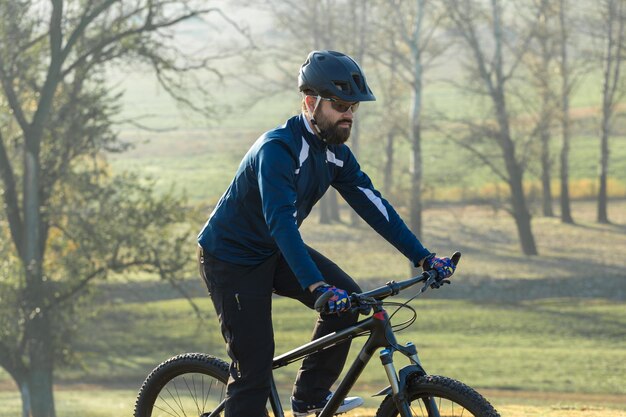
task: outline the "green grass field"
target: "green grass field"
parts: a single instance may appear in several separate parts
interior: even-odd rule
[[[534,215],[533,228],[541,256],[534,258],[521,256],[514,223],[502,208],[458,204],[462,199],[491,199],[501,186],[486,168],[431,131],[424,134],[424,169],[428,207],[424,214],[424,243],[441,255],[460,250],[464,255],[453,285],[412,302],[419,315],[414,327],[399,334],[399,340],[415,342],[427,371],[460,379],[490,398],[504,416],[591,417],[626,417],[626,137],[621,127],[612,140],[610,192],[615,199],[609,205],[610,226],[595,224],[594,203],[585,199],[594,194],[599,153],[592,86],[585,84],[573,102],[576,109],[571,159],[574,226],[562,225],[558,219],[538,217],[538,198],[529,198]],[[203,312],[200,320],[171,287],[148,276],[134,276],[102,283],[92,309],[79,325],[75,363],[57,370],[55,393],[58,416],[102,417],[131,415],[136,392],[151,369],[168,357],[182,352],[203,351],[227,357],[209,299],[197,277],[190,277],[184,282]],[[299,95],[291,93],[268,97],[251,108],[238,105],[246,95],[227,86],[216,87],[215,96],[235,104],[232,114],[223,112],[208,124],[192,115],[182,113],[149,76],[130,76],[123,79],[125,117],[153,116],[140,120],[154,128],[179,128],[161,133],[122,127],[120,137],[136,145],[132,152],[110,156],[114,171],[129,170],[153,177],[160,192],[172,189],[189,197],[190,204],[204,209],[214,205],[230,181],[243,154],[258,136],[298,111]],[[408,262],[365,225],[349,226],[347,210],[343,205],[344,224],[318,225],[314,214],[301,230],[306,242],[330,256],[366,289],[408,277]],[[295,347],[308,339],[316,315],[291,300],[276,299],[273,310],[278,352]],[[369,397],[387,384],[376,358],[365,371],[355,393],[366,398],[366,407],[346,417],[373,416],[380,400]],[[382,184],[380,157],[383,147],[372,121],[365,122],[360,161],[377,185]],[[397,151],[396,188],[388,197],[405,216],[409,159],[408,143],[400,143]],[[20,416],[20,396],[6,374],[0,371],[0,417]],[[427,92],[427,98],[442,112],[463,103],[458,93],[441,86]],[[295,364],[275,374],[284,399],[297,368]],[[537,173],[531,169],[526,178],[528,188],[537,191]],[[442,187],[435,198],[432,194],[433,184]],[[200,226],[204,221],[204,213],[194,221]],[[355,351],[363,340],[356,340]],[[555,137],[555,152],[560,139]]]
[[[534,226],[542,257],[530,259],[519,254],[513,226],[507,214],[479,206],[430,209],[425,212],[425,241],[442,254],[461,249],[464,255],[453,285],[412,302],[419,315],[414,326],[398,335],[399,340],[415,342],[427,371],[460,379],[490,398],[505,416],[626,416],[626,346],[626,286],[624,280],[626,268],[626,201],[615,201],[610,205],[613,225],[600,226],[593,224],[593,203],[575,202],[578,226],[561,225],[556,219],[536,218]],[[202,311],[203,319],[197,319],[187,302],[165,284],[145,278],[141,281],[103,283],[90,316],[82,323],[78,333],[77,358],[75,365],[57,372],[57,415],[99,417],[131,414],[136,392],[149,371],[168,357],[186,351],[204,351],[227,357],[212,307],[199,280],[191,277],[186,284]],[[306,241],[335,260],[367,289],[393,279],[404,279],[408,274],[407,262],[367,227],[350,227],[344,224],[321,226],[312,219],[302,229]],[[292,300],[276,298],[273,311],[278,352],[287,350],[307,341],[316,315]],[[370,397],[387,383],[375,357],[354,392],[366,398],[366,408],[351,416],[373,416],[380,400]],[[0,375],[0,417],[19,415],[20,397],[5,375]],[[294,364],[275,374],[284,399],[287,395],[298,365]],[[408,317],[400,311],[397,323]],[[354,344],[355,350],[363,341],[359,338]]]

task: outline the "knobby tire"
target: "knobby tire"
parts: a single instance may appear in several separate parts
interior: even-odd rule
[[[145,380],[138,394],[135,406],[134,417],[167,417],[181,415],[199,415],[207,414],[226,396],[226,385],[229,374],[229,365],[221,359],[203,353],[187,353],[170,358],[155,368]]]
[[[416,417],[425,417],[430,415],[428,409],[428,398],[432,397],[437,405],[441,416],[452,417],[500,417],[498,413],[488,401],[472,388],[458,381],[446,377],[430,375],[425,376],[411,375],[409,379],[407,389],[412,413]],[[387,395],[377,411],[376,417],[394,417],[399,415],[396,405],[391,395]]]

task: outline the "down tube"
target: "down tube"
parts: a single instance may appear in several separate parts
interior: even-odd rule
[[[370,336],[357,357],[341,382],[333,395],[318,417],[330,417],[334,414],[357,380],[376,350],[377,344],[372,342],[372,336]]]

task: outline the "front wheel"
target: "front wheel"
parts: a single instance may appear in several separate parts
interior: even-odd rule
[[[229,374],[229,365],[220,359],[202,353],[187,353],[168,359],[152,371],[143,384],[136,399],[134,417],[204,416],[209,414],[224,401],[226,391],[226,385]]]
[[[436,416],[457,417],[499,417],[498,413],[490,403],[475,390],[460,382],[446,377],[430,375],[425,376],[411,375],[407,387],[411,411],[414,417],[432,417]],[[396,405],[391,395],[387,395],[381,404],[375,417],[394,417],[399,415]]]

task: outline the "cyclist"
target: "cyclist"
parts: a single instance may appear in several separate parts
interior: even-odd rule
[[[313,330],[313,339],[356,323],[358,314],[350,311],[349,293],[361,291],[355,281],[329,259],[304,243],[298,229],[313,207],[330,186],[334,187],[365,221],[417,266],[437,270],[442,278],[449,277],[455,268],[449,258],[439,258],[427,250],[407,227],[392,207],[376,190],[345,143],[349,137],[353,119],[361,101],[376,100],[359,65],[349,56],[333,51],[312,51],[299,70],[298,84],[302,97],[302,113],[291,118],[283,125],[265,133],[255,142],[244,157],[231,184],[223,195],[198,236],[200,271],[213,301],[232,363],[227,388],[226,417],[258,417],[263,415],[269,394],[274,346],[271,312],[271,293],[295,298],[311,309],[320,295],[330,291],[333,295],[327,306],[331,314],[320,315]],[[303,361],[292,391],[292,408],[295,416],[304,416],[321,410],[332,395],[330,388],[340,375],[349,350],[349,344],[345,343],[310,356]],[[363,399],[348,396],[337,411],[344,412],[362,405]]]

